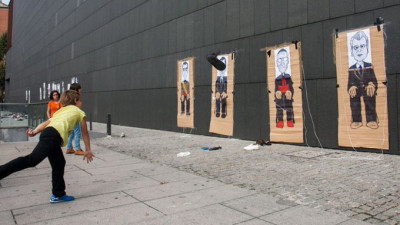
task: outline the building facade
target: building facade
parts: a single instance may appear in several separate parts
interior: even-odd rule
[[[6,102],[27,102],[29,90],[29,102],[48,102],[48,88],[66,89],[69,83],[76,80],[82,84],[84,110],[92,116],[92,121],[105,122],[107,113],[111,114],[113,124],[182,132],[182,128],[177,128],[177,60],[194,57],[195,94],[194,109],[194,128],[191,133],[209,135],[211,103],[210,99],[212,68],[204,57],[211,52],[234,53],[235,57],[234,124],[233,137],[252,140],[263,138],[268,139],[270,135],[269,104],[275,104],[268,100],[266,55],[262,48],[301,41],[302,78],[306,85],[303,90],[304,145],[331,148],[340,148],[338,144],[338,87],[333,38],[337,32],[373,25],[378,17],[384,18],[386,75],[387,79],[388,125],[389,153],[399,154],[400,90],[396,87],[400,86],[400,50],[400,13],[400,2],[396,0],[98,0],[62,0],[13,1],[12,46],[7,53]]]

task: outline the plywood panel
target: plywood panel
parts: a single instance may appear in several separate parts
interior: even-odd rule
[[[377,26],[372,26],[339,33],[335,40],[337,79],[339,85],[338,92],[338,109],[339,113],[338,134],[338,146],[358,148],[356,147],[380,149],[388,150],[389,145],[388,140],[387,87],[383,84],[386,80],[384,46],[383,32],[377,30]],[[357,60],[365,62],[361,69],[355,69]],[[353,45],[350,44],[353,38]],[[362,34],[366,34],[366,39]],[[359,106],[356,105],[359,100]]]
[[[269,96],[270,134],[270,140],[274,142],[299,143],[303,143],[303,120],[301,80],[301,44],[299,41],[296,48],[295,44],[284,44],[276,47],[266,48],[267,68],[267,76]]]
[[[185,128],[194,128],[194,58],[188,58],[183,60],[179,60],[177,63],[177,126]]]
[[[226,69],[223,71],[218,71],[213,66],[212,71],[212,80],[211,109],[211,113],[210,128],[209,132],[229,136],[233,136],[233,115],[234,103],[233,99],[234,85],[234,65],[235,61],[233,55],[234,54],[226,54],[224,55],[219,55],[218,59],[222,60],[226,59]]]

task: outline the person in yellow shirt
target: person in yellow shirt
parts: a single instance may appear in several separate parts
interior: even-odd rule
[[[28,136],[32,137],[41,132],[40,138],[38,143],[32,152],[28,155],[23,157],[19,157],[5,164],[0,166],[0,180],[15,172],[38,165],[41,161],[42,162],[47,156],[52,168],[52,195],[50,199],[50,203],[73,201],[75,197],[66,195],[65,189],[64,172],[66,162],[61,147],[66,145],[68,139],[68,135],[73,129],[76,124],[80,122],[81,126],[83,139],[85,146],[85,152],[83,156],[83,160],[87,160],[87,164],[93,160],[93,154],[90,145],[90,140],[86,122],[86,115],[81,109],[82,103],[78,91],[68,90],[61,95],[60,103],[63,107],[55,113],[52,118],[40,124],[34,129],[28,129],[26,133]]]

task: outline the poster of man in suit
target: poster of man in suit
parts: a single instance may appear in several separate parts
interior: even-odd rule
[[[286,112],[287,127],[294,127],[293,101],[293,97],[294,91],[293,86],[293,82],[291,78],[290,62],[289,47],[285,47],[283,48],[274,50],[276,62],[275,81],[275,91],[276,117],[276,128],[284,128],[283,113]]]
[[[377,26],[370,26],[347,31],[343,31],[333,35],[335,42],[335,57],[337,77],[338,97],[338,145],[343,147],[362,148],[368,148],[382,150],[389,150],[388,131],[388,114],[385,59],[384,49],[384,28],[379,30]]]
[[[194,111],[194,58],[186,58],[188,59],[179,60],[177,63],[177,126],[185,128],[194,128],[194,115],[193,117]]]
[[[269,100],[269,117],[270,141],[276,142],[295,143],[304,143],[303,130],[303,117],[302,94],[302,75],[301,46],[301,42],[297,42],[295,43],[284,43],[277,46],[270,47],[266,47],[267,71],[267,84]]]
[[[363,100],[365,107],[365,125],[372,129],[378,129],[378,124],[376,112],[376,94],[378,86],[374,70],[371,61],[369,30],[367,29],[354,32],[350,32],[347,34],[349,57],[349,72],[347,89],[350,96],[350,105],[352,118],[350,126],[353,130],[363,126],[361,112],[361,99]]]

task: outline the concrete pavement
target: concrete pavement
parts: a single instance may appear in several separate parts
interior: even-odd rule
[[[75,201],[67,203],[49,204],[51,190],[49,161],[44,161],[36,167],[16,173],[0,181],[0,224],[182,224],[371,224],[399,224],[399,176],[397,172],[400,164],[400,157],[395,156],[311,148],[297,146],[273,144],[256,151],[246,151],[242,148],[252,142],[248,141],[118,126],[112,126],[113,136],[105,137],[106,126],[102,124],[95,124],[91,134],[93,151],[96,157],[91,165],[82,161],[82,157],[73,155],[65,155],[67,162],[65,177],[67,185],[67,193],[76,197]],[[25,142],[0,143],[0,165],[18,156],[30,153],[37,142]],[[201,147],[221,146],[222,150],[212,151],[202,151]],[[177,157],[180,152],[190,152],[189,156]],[[118,137],[124,131],[125,138]]]

